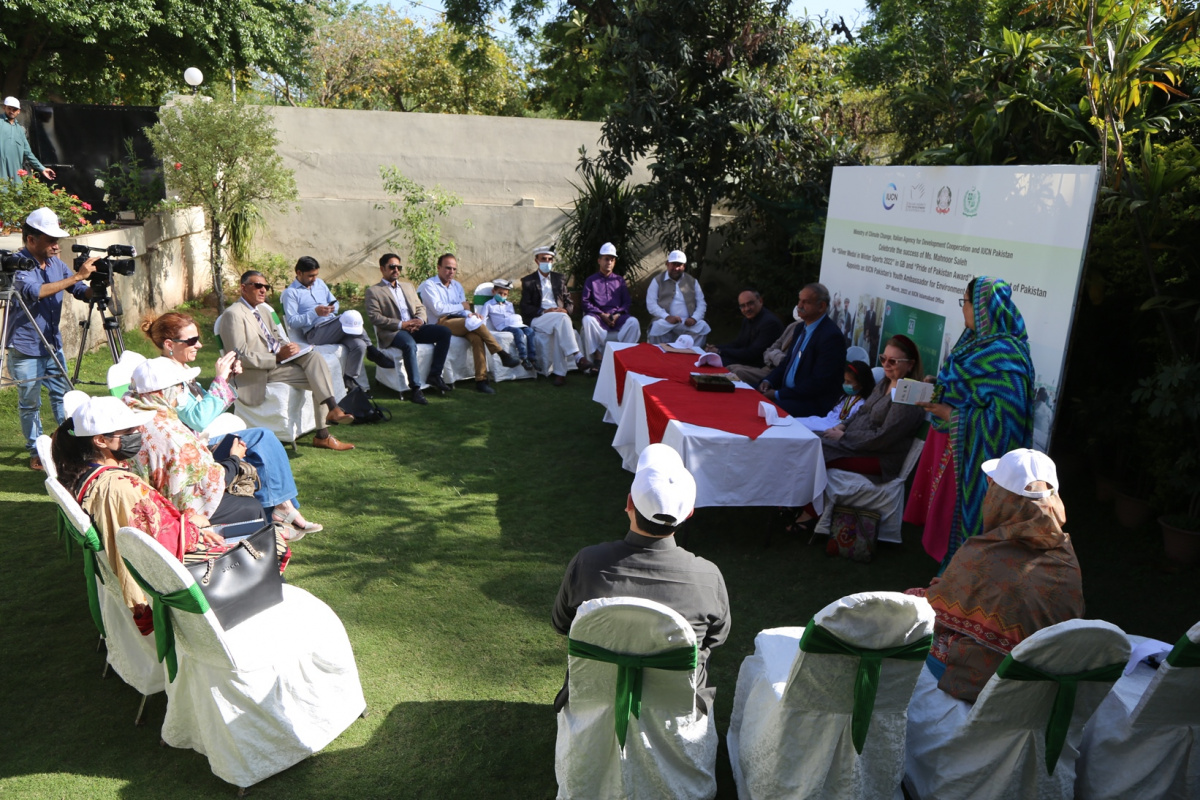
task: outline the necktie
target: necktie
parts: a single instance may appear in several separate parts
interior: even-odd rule
[[[802,355],[807,325],[798,326],[796,333],[797,339],[797,346],[796,353],[789,366],[785,379],[785,388],[794,388],[795,375]]]
[[[278,352],[280,348],[279,340],[272,335],[268,327],[257,310],[255,308],[253,312],[261,331],[265,337],[271,354]]]

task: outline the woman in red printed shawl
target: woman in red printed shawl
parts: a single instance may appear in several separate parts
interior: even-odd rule
[[[1006,655],[1023,640],[1040,629],[1084,615],[1080,569],[1069,536],[1062,528],[1066,518],[1053,462],[1042,453],[1021,448],[982,465],[988,485],[982,509],[984,533],[964,541],[940,577],[934,579],[929,588],[908,591],[928,598],[936,614],[934,640],[927,663],[942,690],[959,699],[973,702]]]

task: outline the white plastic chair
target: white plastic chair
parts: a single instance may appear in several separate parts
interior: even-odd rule
[[[283,601],[225,632],[211,610],[199,614],[169,609],[178,665],[176,678],[167,684],[168,705],[161,739],[173,747],[190,748],[207,755],[212,772],[225,781],[244,788],[279,773],[325,747],[363,713],[365,704],[351,647],[341,622],[328,606],[304,590],[284,584]],[[118,545],[127,563],[158,593],[184,591],[196,585],[183,565],[152,539],[137,529],[124,527],[117,534]]]
[[[828,535],[831,530],[831,521],[835,505],[851,507],[879,513],[878,541],[901,543],[901,531],[906,482],[919,460],[924,444],[924,438],[916,438],[912,443],[897,477],[887,482],[877,483],[868,476],[835,468],[826,469],[825,507],[814,531],[819,534]]]
[[[298,438],[316,429],[316,421],[312,391],[302,390],[284,383],[272,382],[266,385],[266,397],[261,405],[252,406],[239,399],[236,404],[236,415],[246,422],[247,427],[263,427],[275,433],[281,441],[294,444]],[[214,331],[220,348],[224,353],[224,345],[219,336],[220,316],[214,323]],[[277,326],[277,333],[285,338],[281,329]]]
[[[685,798],[713,798],[716,792],[715,769],[718,736],[711,715],[699,713],[696,702],[697,670],[643,669],[640,715],[626,714],[627,727],[624,748],[617,736],[616,691],[619,668],[614,664],[575,655],[569,655],[569,701],[559,714],[555,766],[559,798],[591,798],[595,800]],[[636,598],[620,597],[589,600],[580,606],[571,627],[570,639],[617,653],[646,656],[697,646],[694,629],[681,615],[661,603]]]
[[[726,741],[740,800],[772,798],[858,798],[874,800],[901,796],[907,707],[927,653],[934,622],[934,612],[925,599],[892,592],[874,592],[849,595],[823,608],[809,625],[827,632],[852,648],[893,653],[894,657],[882,659],[873,707],[863,722],[870,722],[859,753],[854,743],[855,689],[859,668],[868,662],[853,655],[824,653],[813,638],[800,649],[805,627],[766,629],[755,638],[755,652],[742,662]]]
[[[1074,795],[1076,767],[1084,727],[1116,679],[1079,681],[1061,752],[1051,773],[1047,764],[1048,727],[1059,684],[1043,680],[1029,681],[993,675],[973,705],[955,698],[937,688],[937,680],[925,668],[917,682],[908,717],[905,787],[914,798],[993,800],[1004,798],[1071,799]],[[1113,666],[1119,676],[1131,652],[1128,640],[1120,628],[1101,620],[1071,620],[1038,631],[1012,649],[1012,660],[1052,675],[1072,675]]]
[[[103,540],[96,532],[90,518],[67,489],[52,476],[45,481],[47,492],[61,510],[63,518],[73,527],[79,547],[91,550],[93,555],[84,557],[85,581],[92,581],[96,589],[95,598],[101,618],[101,634],[106,646],[106,664],[102,677],[106,676],[109,666],[129,685],[138,691],[142,696],[135,719],[135,725],[140,724],[147,697],[165,689],[165,673],[157,658],[153,636],[143,636],[138,629],[121,591],[120,584],[109,563]],[[88,571],[92,563],[99,576],[99,581]]]
[[[1190,800],[1200,797],[1200,666],[1182,666],[1200,657],[1200,623],[1196,624],[1181,638],[1157,670],[1140,662],[1131,674],[1121,677],[1086,725],[1077,770],[1076,797],[1082,800]]]

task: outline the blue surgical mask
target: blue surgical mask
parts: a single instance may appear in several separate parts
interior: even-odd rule
[[[538,262],[538,270],[544,274],[549,274],[552,270],[553,266],[553,262]]]
[[[498,295],[494,295],[492,301],[498,304],[503,304],[507,302],[506,298],[502,297]]]
[[[845,394],[851,396],[858,394],[858,390],[851,384],[847,383],[842,384],[842,388]]]

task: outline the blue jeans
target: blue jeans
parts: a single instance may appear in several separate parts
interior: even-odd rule
[[[231,433],[246,444],[246,460],[256,468],[262,486],[254,493],[261,505],[269,509],[291,499],[298,508],[297,490],[287,453],[282,444],[274,433],[264,428],[249,428]],[[224,436],[211,442],[213,449]]]
[[[432,344],[434,348],[428,377],[440,377],[442,373],[450,345],[452,335],[450,329],[441,325],[426,323],[416,330],[415,335],[403,330],[397,331],[393,339],[387,346],[401,351],[410,386],[416,388],[422,386],[424,382],[418,374],[417,351],[417,344]]]
[[[41,400],[41,385],[45,384],[49,393],[53,413],[57,423],[61,424],[65,418],[63,407],[63,395],[72,388],[52,356],[41,357],[24,355],[14,348],[8,350],[8,369],[13,379],[18,381],[18,408],[22,431],[27,443],[27,448],[31,454],[36,452],[36,438],[43,433],[40,416]],[[66,364],[63,354],[60,348],[56,356]]]
[[[536,356],[535,333],[531,327],[510,327],[503,330],[513,335],[514,343],[518,352],[518,357],[522,360],[535,360]]]

